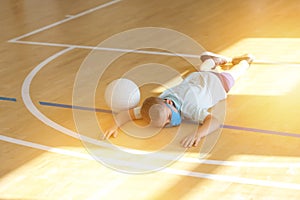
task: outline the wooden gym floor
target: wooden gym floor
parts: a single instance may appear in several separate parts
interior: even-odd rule
[[[300,109],[299,101],[300,97],[300,5],[298,0],[259,1],[225,0],[155,0],[151,1],[141,0],[79,0],[75,1],[43,0],[2,0],[0,10],[2,32],[0,34],[0,73],[0,199],[178,199],[300,199],[300,127],[299,123]],[[107,167],[95,160],[77,132],[71,107],[76,75],[81,65],[92,49],[102,41],[114,35],[130,29],[144,27],[163,27],[185,34],[199,43],[207,50],[230,56],[242,54],[246,52],[254,54],[256,59],[247,73],[236,84],[229,94],[226,103],[226,115],[221,135],[213,149],[203,161],[198,159],[201,147],[188,149],[180,159],[160,170],[148,173],[135,174],[120,172]],[[135,66],[148,63],[160,63],[170,66],[183,75],[193,71],[193,67],[179,57],[157,54],[153,51],[149,54],[131,52],[112,64],[103,76],[102,83],[106,84],[120,76]],[[167,129],[166,133],[144,140],[133,139],[121,132],[118,138],[109,140],[114,144],[134,150],[155,151],[167,143],[176,129]],[[104,102],[103,98],[97,98],[96,107],[100,109],[96,114],[103,128],[109,127],[113,122],[112,114],[103,112],[108,109]],[[142,98],[156,94],[157,85],[148,84],[141,88]],[[104,156],[113,158],[115,155],[104,146],[98,146],[97,150]],[[105,50],[99,50],[98,53],[113,53],[118,46],[113,46]],[[99,82],[98,97],[104,89]],[[193,62],[200,64],[199,58],[193,57]],[[163,78],[168,76],[164,74],[153,75]],[[82,122],[89,127],[90,119]],[[82,115],[93,112],[81,110]],[[128,161],[136,163],[143,162],[138,160]]]

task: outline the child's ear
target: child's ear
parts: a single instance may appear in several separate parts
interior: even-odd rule
[[[168,104],[172,105],[172,101],[168,99],[167,99],[164,101]]]

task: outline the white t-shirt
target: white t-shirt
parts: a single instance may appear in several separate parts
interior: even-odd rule
[[[214,74],[210,72],[193,72],[185,79],[178,85],[164,91],[159,97],[164,99],[165,98],[176,99],[175,106],[180,110],[182,118],[202,123],[209,113],[208,110],[219,102],[227,97],[227,95],[219,78]],[[136,118],[140,118],[140,108],[135,108],[134,113]]]

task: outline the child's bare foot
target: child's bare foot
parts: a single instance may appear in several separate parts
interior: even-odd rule
[[[254,56],[250,54],[243,54],[245,55],[238,56],[233,58],[232,60],[232,64],[235,65],[239,63],[243,60],[247,61],[249,65],[250,64],[253,62],[254,58]]]

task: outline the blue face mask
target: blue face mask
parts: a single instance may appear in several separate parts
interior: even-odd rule
[[[171,110],[172,114],[170,124],[169,124],[165,127],[170,127],[177,126],[181,124],[181,118],[180,113],[173,110],[170,105],[166,103],[167,107]]]

